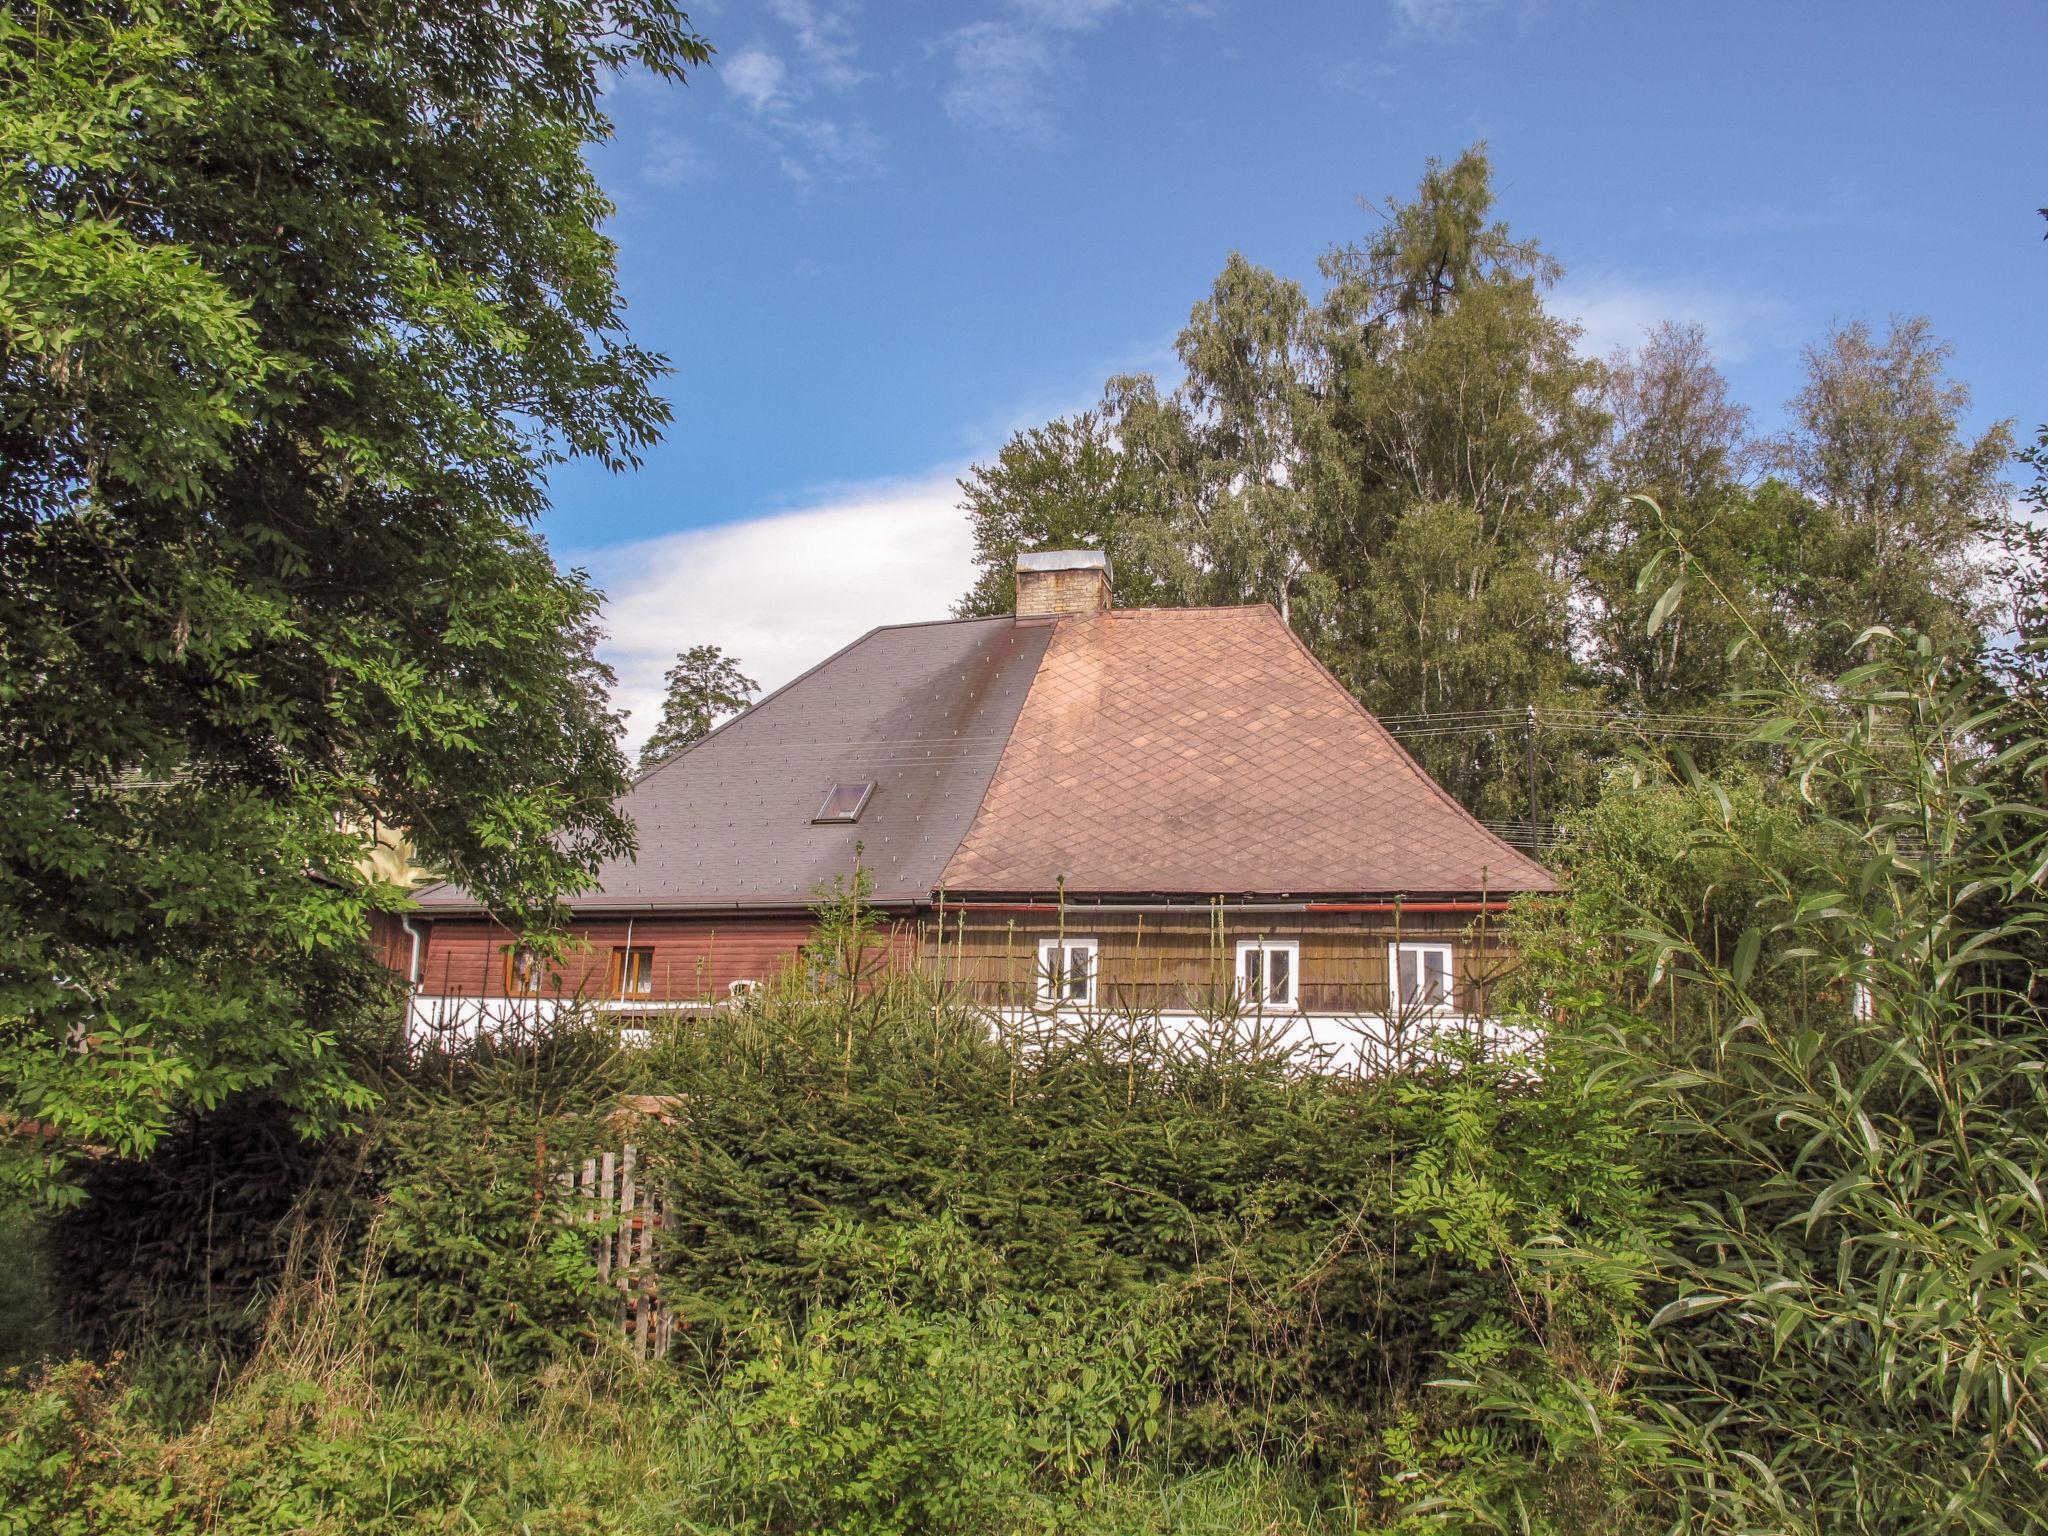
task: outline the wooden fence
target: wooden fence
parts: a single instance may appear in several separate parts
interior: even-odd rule
[[[641,1178],[638,1148],[627,1142],[620,1153],[605,1152],[557,1174],[557,1182],[568,1196],[585,1204],[585,1218],[591,1227],[600,1277],[618,1292],[619,1320],[629,1347],[641,1358],[660,1360],[666,1356],[673,1336],[673,1316],[660,1305],[654,1259],[655,1234],[662,1226],[667,1202],[658,1183]]]

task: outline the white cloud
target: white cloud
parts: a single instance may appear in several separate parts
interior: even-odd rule
[[[974,130],[1013,137],[1036,145],[1056,138],[1061,85],[1080,68],[1072,39],[1096,30],[1119,12],[1136,9],[1141,0],[1008,0],[1006,17],[982,20],[959,28],[935,43],[928,52],[951,57],[952,77],[942,95],[942,105],[953,122]],[[1214,0],[1149,0],[1149,8],[1179,19],[1214,20]]]
[[[855,63],[858,47],[853,38],[852,9],[817,4],[810,0],[771,0],[769,10],[794,32],[796,43],[818,84],[830,89],[841,89],[869,78]]]
[[[1475,16],[1492,8],[1497,0],[1392,0],[1392,9],[1398,20],[1407,28],[1416,31],[1445,34],[1457,31]]]
[[[810,175],[821,174],[833,180],[880,174],[884,169],[881,142],[863,120],[815,117],[791,121],[787,130],[808,150],[810,158],[805,181]]]
[[[725,63],[719,72],[728,87],[753,112],[760,113],[782,105],[786,99],[786,67],[780,58],[765,49],[756,48],[742,51]]]
[[[801,187],[880,174],[884,167],[881,141],[860,115],[837,115],[830,109],[830,97],[868,78],[857,66],[847,13],[806,0],[776,0],[767,9],[792,32],[783,52],[761,45],[746,46],[718,65],[725,85],[746,112],[750,127],[772,151],[785,174]]]
[[[1618,347],[1633,350],[1641,345],[1650,329],[1662,321],[1702,325],[1717,356],[1724,362],[1738,362],[1760,350],[1767,350],[1789,332],[1790,307],[1774,297],[1763,293],[1734,293],[1680,283],[1642,281],[1625,276],[1568,276],[1549,297],[1552,309],[1576,320],[1583,329],[1578,349],[1587,356],[1604,357]]]
[[[710,165],[703,153],[686,138],[666,128],[656,128],[648,135],[639,168],[643,179],[656,186],[674,188],[708,173]]]
[[[1029,21],[1060,30],[1070,31],[1091,29],[1123,6],[1124,0],[1012,0],[1013,7]]]
[[[949,117],[963,126],[1041,143],[1051,139],[1055,130],[1054,95],[1059,59],[1044,30],[986,21],[956,31],[948,40],[954,63],[954,76],[942,100]]]
[[[1494,13],[1506,11],[1508,22],[1519,32],[1526,34],[1547,19],[1552,0],[1389,0],[1398,24],[1396,32],[1445,40],[1462,39],[1474,33],[1474,24],[1486,18],[1489,29],[1497,30],[1500,22]]]
[[[607,594],[603,656],[618,673],[617,704],[630,711],[627,740],[634,751],[659,719],[664,675],[679,651],[700,643],[718,644],[767,690],[778,687],[876,625],[945,618],[974,578],[970,529],[951,475],[916,481],[856,487],[827,495],[799,510],[577,554],[564,562],[587,567]]]

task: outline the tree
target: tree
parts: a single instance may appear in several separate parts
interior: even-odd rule
[[[2030,701],[2038,712],[2048,705],[2048,424],[2039,428],[2034,442],[2016,456],[2033,471],[2033,480],[2019,492],[2025,509],[2004,519],[1993,531],[1989,577],[1995,613],[1981,660],[1988,680],[2005,692]]]
[[[1329,596],[1316,577],[1315,542],[1326,353],[1319,319],[1299,285],[1232,253],[1206,299],[1196,305],[1176,344],[1185,379],[1170,400],[1160,400],[1145,381],[1126,381],[1117,391],[1120,429],[1131,454],[1163,478],[1176,545],[1185,551],[1192,575],[1183,585],[1209,603],[1268,602],[1305,635],[1318,633]]]
[[[956,617],[988,617],[1011,613],[1015,606],[1015,558],[1018,553],[1049,549],[1101,548],[1110,556],[1116,602],[1121,606],[1143,606],[1171,588],[1156,564],[1176,564],[1173,547],[1152,506],[1148,487],[1136,461],[1122,452],[1103,412],[1090,411],[1015,433],[1004,445],[993,464],[977,464],[958,482],[973,530],[975,563],[980,569],[974,586],[955,606]]]
[[[760,685],[740,672],[736,659],[730,658],[716,645],[697,645],[681,653],[665,679],[666,693],[660,722],[641,749],[638,765],[644,770],[703,739],[724,718],[749,708]]]
[[[2048,843],[2041,716],[2007,700],[1987,707],[1970,671],[1917,637],[1876,637],[1873,660],[1844,681],[1786,689],[1766,729],[1788,758],[1761,805],[1751,782],[1716,783],[1685,761],[1643,762],[1644,776],[1669,785],[1652,800],[1625,786],[1579,829],[1573,892],[1548,910],[1559,931],[1532,947],[1526,985],[1545,1001],[1543,1082],[1562,1086],[1559,1057],[1623,1092],[1637,1141],[1621,1155],[1660,1178],[1647,1229],[1598,1236],[1584,1217],[1568,1217],[1522,1255],[1541,1274],[1600,1274],[1640,1299],[1621,1331],[1625,1358],[1565,1391],[1483,1365],[1467,1401],[1520,1407],[1508,1417],[1543,1434],[1539,1466],[1590,1457],[1628,1489],[1622,1529],[1935,1532],[2038,1529],[2048,1478],[2032,1447],[2048,1441],[2036,1318],[2048,1228],[2034,1173],[2048,1157],[2048,1100],[2038,1080],[2048,1021],[2038,977],[2048,919],[2038,874]],[[1630,835],[1644,809],[1665,825],[1655,838]],[[1502,1500],[1490,1525],[1519,1515]]]
[[[1330,285],[1323,307],[1331,358],[1329,451],[1341,456],[1341,473],[1329,469],[1319,564],[1342,596],[1324,652],[1334,668],[1377,713],[1441,716],[1560,702],[1574,691],[1569,618],[1573,546],[1585,514],[1606,422],[1598,396],[1601,366],[1576,356],[1576,328],[1546,310],[1541,293],[1560,269],[1539,247],[1493,220],[1492,168],[1481,145],[1447,165],[1432,160],[1413,201],[1389,200],[1382,229],[1369,243],[1333,249],[1321,264]],[[1524,743],[1498,731],[1460,730],[1413,739],[1423,764],[1464,803],[1488,815],[1526,814]],[[1577,748],[1556,738],[1541,746],[1552,782],[1584,760]]]
[[[999,476],[980,473],[968,490],[984,574],[961,611],[999,611],[1014,530],[1078,535],[1112,550],[1120,601],[1204,604],[1269,602],[1370,708],[1387,714],[1443,716],[1554,701],[1572,689],[1569,611],[1572,542],[1584,513],[1605,419],[1596,393],[1602,370],[1574,353],[1575,330],[1545,310],[1540,290],[1559,270],[1539,248],[1492,220],[1491,168],[1481,145],[1447,165],[1431,161],[1413,202],[1391,201],[1377,237],[1324,256],[1324,299],[1234,253],[1177,339],[1183,382],[1167,393],[1146,375],[1110,380],[1099,415],[1013,440]],[[1526,808],[1523,738],[1464,727],[1416,740],[1424,764],[1461,800],[1495,815]],[[1552,740],[1553,779],[1584,754]]]
[[[1610,479],[1630,492],[1652,495],[1666,506],[1706,504],[1741,482],[1753,454],[1747,435],[1751,412],[1731,398],[1726,378],[1717,367],[1703,326],[1665,322],[1653,327],[1637,353],[1617,352],[1609,362],[1604,395],[1614,435],[1606,469]]]
[[[1781,596],[1798,568],[1798,539],[1814,522],[1814,507],[1781,481],[1751,489],[1742,480],[1755,456],[1747,437],[1748,409],[1733,401],[1700,326],[1656,326],[1636,353],[1617,352],[1608,365],[1603,397],[1613,423],[1594,510],[1577,542],[1586,639],[1599,676],[1615,698],[1643,711],[1721,710],[1730,686],[1747,678],[1757,656],[1731,663],[1729,651],[1748,625],[1757,627],[1781,654],[1787,640],[1779,614]],[[1645,586],[1637,579],[1655,552],[1674,541],[1682,547],[1689,572],[1710,580],[1725,602],[1684,605],[1652,634],[1646,622],[1664,584]]]
[[[1972,560],[1971,541],[2002,516],[2002,470],[2014,450],[2011,422],[1999,422],[1971,440],[1961,430],[1971,393],[1945,373],[1952,347],[1936,338],[1926,318],[1903,318],[1880,339],[1861,320],[1839,328],[1806,354],[1807,382],[1789,406],[1796,426],[1777,448],[1778,462],[1826,512],[1825,523],[1803,554],[1805,577],[1797,599],[1809,630],[1812,661],[1827,676],[1856,663],[1852,630],[1837,617],[1853,613],[1895,628],[1918,628],[1944,650],[1969,650],[1982,619],[1982,573]]]
[[[627,67],[672,80],[709,53],[669,0],[574,0],[548,5],[263,3],[104,9],[7,0],[0,17],[0,837],[0,1108],[55,1129],[54,1157],[5,1171],[62,1189],[62,1160],[84,1143],[143,1152],[181,1112],[245,1089],[278,1094],[310,1129],[367,1102],[336,1043],[388,1001],[363,941],[372,914],[404,905],[358,867],[379,820],[518,925],[545,925],[632,836],[613,804],[625,776],[594,645],[598,598],[580,572],[559,572],[530,524],[545,502],[547,468],[573,455],[628,467],[669,418],[653,386],[665,364],[623,335],[607,203],[581,151],[609,133],[599,87]]]

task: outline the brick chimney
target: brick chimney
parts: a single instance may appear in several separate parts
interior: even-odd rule
[[[1021,553],[1016,557],[1016,616],[1022,618],[1102,613],[1112,607],[1112,575],[1109,559],[1103,551],[1086,549]]]

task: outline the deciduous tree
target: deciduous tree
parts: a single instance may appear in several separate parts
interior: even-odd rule
[[[990,465],[977,464],[959,481],[963,508],[971,521],[978,577],[954,610],[959,617],[986,617],[1014,612],[1016,554],[1047,549],[1101,548],[1110,556],[1116,602],[1122,606],[1154,605],[1177,586],[1158,566],[1179,567],[1179,553],[1158,515],[1149,481],[1138,460],[1124,453],[1103,411],[1087,411],[1013,434]]]
[[[760,685],[740,671],[736,659],[726,655],[720,647],[706,644],[692,647],[681,653],[665,679],[666,692],[661,719],[640,751],[639,762],[643,770],[702,739],[722,720],[749,707]]]
[[[363,942],[371,915],[402,903],[358,867],[372,821],[400,826],[425,862],[458,878],[516,923],[544,923],[632,834],[612,804],[625,770],[593,647],[597,597],[580,573],[559,571],[533,528],[549,466],[573,455],[624,468],[669,419],[653,385],[664,364],[624,335],[605,198],[582,153],[609,133],[600,88],[619,69],[673,79],[708,52],[669,0],[591,0],[491,6],[268,0],[114,8],[9,0],[0,9],[0,959],[0,1108],[54,1128],[59,1156],[87,1142],[138,1153],[185,1109],[254,1087],[280,1094],[309,1126],[342,1117],[365,1100],[336,1047],[378,991]]]
[[[1855,631],[1844,615],[1927,633],[1943,650],[1969,650],[1984,617],[1982,574],[1971,557],[1972,540],[2003,513],[2002,471],[2014,449],[2012,424],[2005,420],[1970,438],[1962,427],[1971,392],[1946,373],[1952,347],[1936,337],[1926,317],[1897,318],[1880,338],[1861,320],[1840,327],[1807,353],[1807,382],[1790,404],[1795,426],[1777,447],[1778,462],[1827,514],[1801,554],[1804,577],[1797,599],[1810,628],[1809,653],[1823,675],[1856,663]]]

